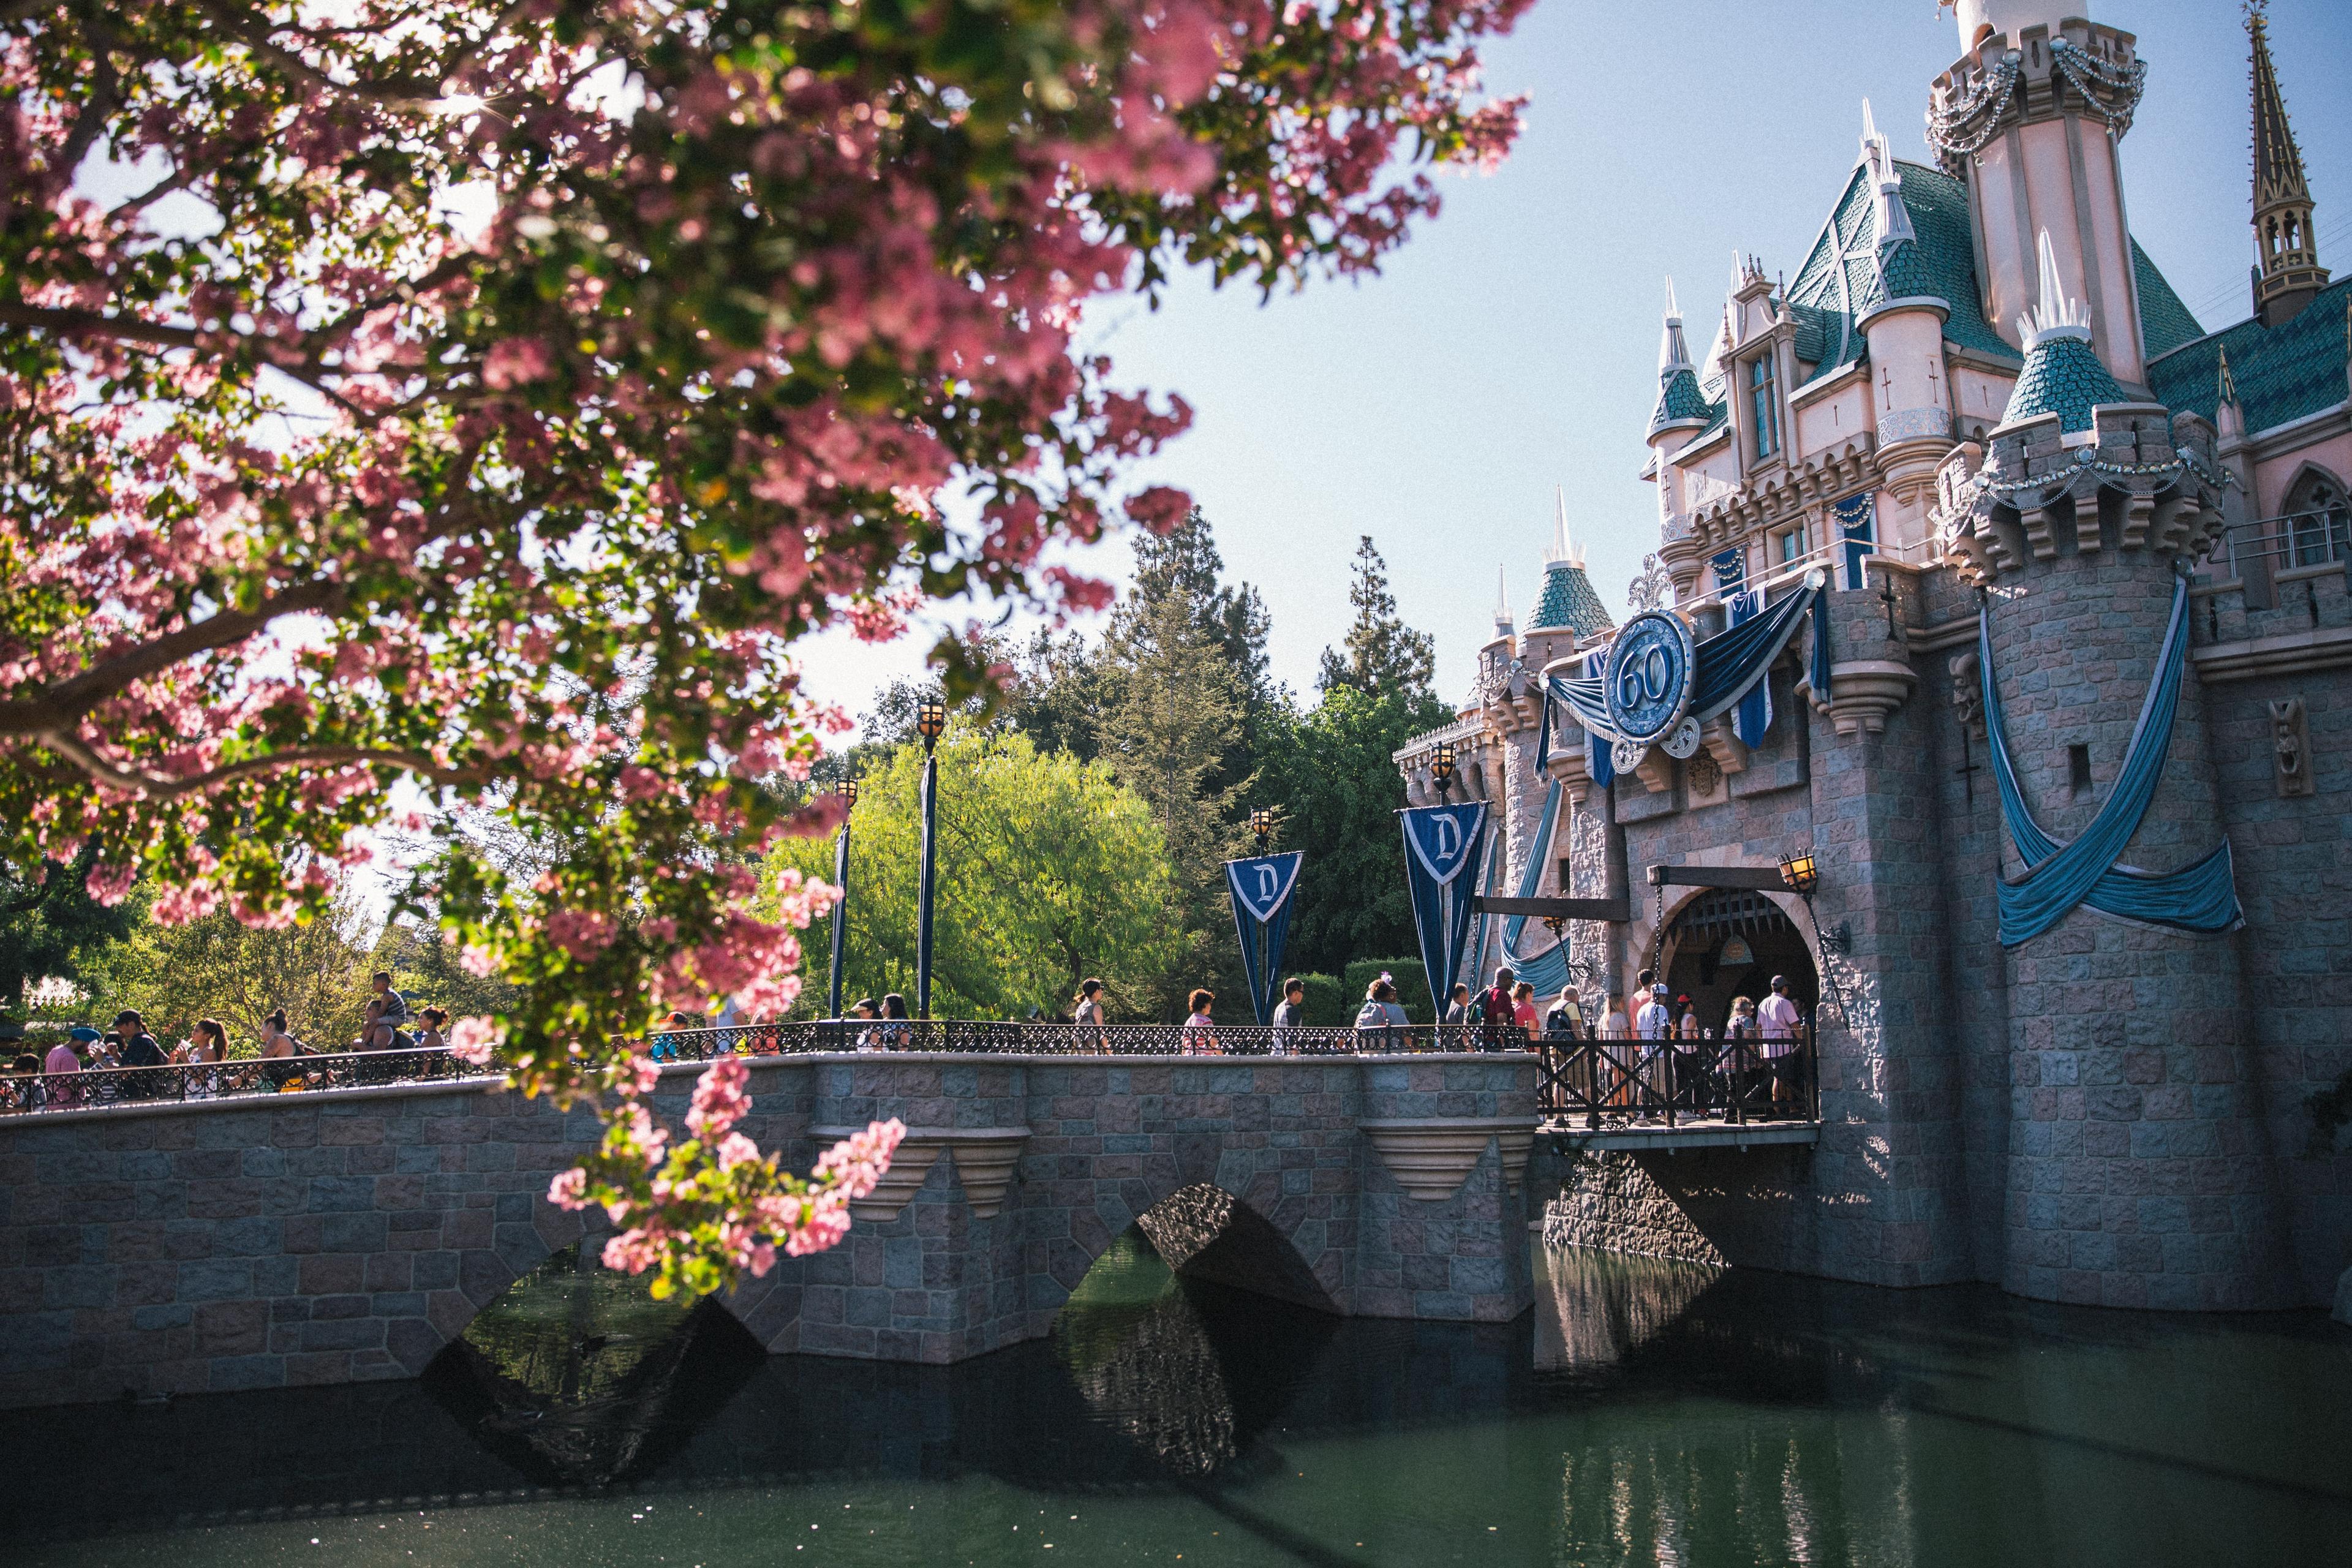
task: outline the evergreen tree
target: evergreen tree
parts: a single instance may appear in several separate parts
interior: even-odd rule
[[[1238,955],[1223,904],[1223,860],[1240,850],[1243,796],[1254,776],[1224,783],[1229,752],[1244,710],[1240,676],[1186,595],[1169,592],[1124,610],[1103,651],[1118,680],[1116,700],[1102,716],[1101,752],[1123,784],[1145,800],[1162,833],[1185,940],[1179,963],[1163,980],[1162,1011],[1173,1012],[1184,991],[1211,973],[1222,991],[1238,973]]]
[[[1340,650],[1327,647],[1322,655],[1318,688],[1327,694],[1344,688],[1377,697],[1390,695],[1418,698],[1431,694],[1434,668],[1433,638],[1406,626],[1399,616],[1382,559],[1369,534],[1364,536],[1356,555],[1349,599],[1356,616]]]

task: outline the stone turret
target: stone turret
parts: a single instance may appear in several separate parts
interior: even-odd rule
[[[2200,936],[2115,920],[2083,903],[2042,934],[2004,949],[2010,1099],[2001,1282],[2025,1296],[2155,1308],[2252,1308],[2284,1304],[2289,1290],[2236,936]],[[2042,239],[2042,300],[2017,323],[2028,362],[1985,453],[1962,446],[1938,473],[1937,532],[1967,580],[1993,588],[1990,660],[2021,791],[2040,826],[2063,844],[2083,835],[2112,792],[2158,663],[2178,573],[2208,544],[2222,516],[2212,426],[2129,397],[2095,353],[2090,311],[2058,290],[2047,237]],[[2194,670],[2187,671],[2155,799],[2119,862],[2159,873],[2187,866],[2212,849],[2223,822],[2205,693]],[[2003,835],[2002,875],[2023,874],[2013,837]]]

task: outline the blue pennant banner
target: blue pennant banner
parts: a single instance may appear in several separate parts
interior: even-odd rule
[[[1539,998],[1555,995],[1566,983],[1570,973],[1569,941],[1565,933],[1543,952],[1533,952],[1533,941],[1527,938],[1528,916],[1506,917],[1500,935],[1502,958],[1514,968],[1516,979],[1531,984]],[[1561,783],[1556,779],[1549,784],[1535,842],[1529,853],[1517,889],[1517,897],[1527,899],[1538,896],[1544,870],[1549,866],[1555,827],[1560,814]]]
[[[1282,960],[1291,912],[1291,896],[1296,888],[1304,857],[1300,851],[1224,862],[1252,1007],[1258,1025],[1267,1025],[1278,997]]]
[[[1475,875],[1486,826],[1486,805],[1475,802],[1406,809],[1399,812],[1405,843],[1408,882],[1425,973],[1431,987],[1436,1016],[1442,1017],[1445,1005],[1444,992],[1465,953],[1477,889]]]

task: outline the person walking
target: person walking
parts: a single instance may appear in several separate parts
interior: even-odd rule
[[[81,1073],[84,1066],[79,1047],[94,1045],[100,1037],[99,1031],[86,1025],[78,1025],[69,1030],[68,1037],[51,1047],[41,1065],[44,1074],[51,1078]],[[80,1091],[77,1085],[60,1082],[47,1085],[47,1100],[51,1105],[68,1106],[80,1102]]]
[[[1282,998],[1276,1005],[1272,1016],[1273,1038],[1271,1049],[1278,1054],[1290,1054],[1294,1048],[1289,1031],[1305,1026],[1305,985],[1302,978],[1293,976],[1285,979]]]
[[[1360,1037],[1373,1036],[1370,1044],[1360,1037],[1359,1047],[1389,1052],[1406,1041],[1398,1031],[1409,1027],[1409,1018],[1396,999],[1397,994],[1391,975],[1384,972],[1368,985],[1366,996],[1353,1025]]]
[[[1482,994],[1479,999],[1480,1022],[1487,1032],[1486,1049],[1501,1049],[1507,1037],[1501,1031],[1516,1022],[1516,1014],[1512,994],[1516,976],[1513,969],[1507,965],[1496,968],[1494,985]]]
[[[1215,995],[1207,988],[1196,988],[1189,994],[1189,1016],[1182,1026],[1181,1053],[1187,1056],[1220,1054],[1212,1016]]]
[[[910,1047],[912,1039],[911,1020],[908,1005],[902,994],[889,993],[882,997],[881,1016],[883,1026],[875,1033],[883,1049],[889,1050],[903,1050]]]
[[[1108,1054],[1109,1045],[1107,1035],[1102,1032],[1106,1022],[1105,1009],[1102,998],[1105,988],[1104,982],[1096,977],[1087,977],[1081,982],[1073,1006],[1073,1024],[1077,1026],[1077,1047],[1092,1054]]]
[[[149,1068],[167,1066],[167,1057],[156,1038],[148,1031],[139,1012],[127,1009],[119,1014],[114,1024],[123,1042],[119,1064],[124,1068]],[[162,1086],[159,1077],[143,1073],[123,1079],[122,1091],[125,1098],[141,1099],[152,1097]]]
[[[1512,989],[1512,1007],[1511,1023],[1518,1032],[1510,1043],[1514,1048],[1531,1048],[1540,1027],[1540,1016],[1534,1001],[1533,983],[1521,980],[1516,983]]]
[[[1770,993],[1758,1009],[1761,1043],[1759,1048],[1769,1078],[1771,1102],[1777,1110],[1796,1100],[1797,1042],[1801,1027],[1801,1015],[1789,994],[1789,983],[1784,975],[1772,976]]]
[[[1671,1080],[1669,1091],[1677,1109],[1702,1114],[1708,1105],[1706,1062],[1697,1014],[1690,997],[1686,994],[1677,999],[1678,1013],[1671,1042]]]
[[[1455,983],[1451,991],[1448,1005],[1441,1020],[1444,1026],[1450,1027],[1466,1026],[1471,1020],[1472,1005],[1470,989],[1466,983]]]
[[[1544,1033],[1547,1038],[1580,1038],[1585,1033],[1580,996],[1574,984],[1564,984],[1556,1002],[1545,1016]]]
[[[447,1022],[446,1011],[437,1006],[428,1006],[421,1012],[423,1026],[416,1035],[416,1045],[419,1049],[438,1051],[446,1046],[444,1028]]]

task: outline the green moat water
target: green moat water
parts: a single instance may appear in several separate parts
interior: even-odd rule
[[[1081,1289],[1051,1339],[949,1369],[762,1357],[723,1312],[653,1304],[632,1283],[556,1258],[482,1317],[421,1384],[218,1396],[154,1408],[96,1407],[0,1415],[16,1482],[0,1500],[5,1561],[24,1564],[2304,1564],[2346,1561],[2352,1521],[2352,1333],[2315,1314],[2178,1319],[2028,1305],[1978,1288],[1902,1293],[1580,1253],[1551,1256],[1533,1315],[1501,1329],[1339,1321],[1176,1277],[1132,1231]]]

